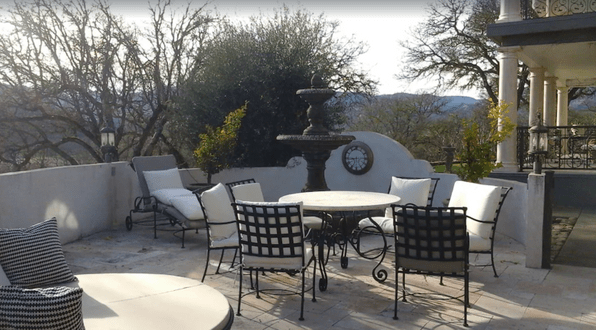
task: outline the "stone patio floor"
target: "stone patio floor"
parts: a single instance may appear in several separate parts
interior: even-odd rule
[[[242,297],[242,316],[235,316],[233,329],[463,329],[463,303],[446,295],[454,295],[461,298],[463,294],[463,279],[445,278],[445,285],[441,286],[437,277],[414,275],[406,276],[407,291],[412,294],[406,303],[399,301],[398,310],[399,321],[392,318],[395,277],[392,267],[393,254],[389,254],[383,263],[390,276],[385,283],[377,283],[370,275],[375,262],[357,257],[350,248],[348,269],[339,267],[339,256],[332,256],[327,267],[329,286],[326,292],[316,291],[317,302],[311,302],[312,291],[306,292],[304,321],[299,321],[300,301],[299,295],[287,293],[299,291],[300,276],[291,277],[284,274],[266,274],[259,282],[266,292],[258,300],[252,292]],[[531,269],[525,267],[524,247],[514,240],[498,235],[496,241],[496,267],[500,277],[494,278],[491,267],[472,267],[470,275],[471,307],[468,311],[469,329],[596,329],[596,268],[566,265],[554,263],[551,269]],[[136,226],[129,232],[122,228],[101,232],[64,246],[66,259],[75,274],[94,273],[154,273],[176,275],[200,280],[204,270],[206,254],[206,233],[201,229],[198,234],[187,232],[186,248],[181,248],[179,239],[170,232],[158,232],[158,239],[153,239],[153,231],[148,227]],[[236,312],[238,299],[238,272],[233,270],[214,275],[219,253],[212,257],[205,283],[223,292]],[[570,209],[560,216],[566,218],[579,217],[578,225],[585,214],[596,218],[595,213],[581,212],[576,215]],[[487,264],[487,256],[471,255],[471,263]],[[366,244],[375,245],[377,237],[366,237]],[[308,273],[307,286],[312,282],[312,267]],[[564,245],[560,244],[562,248],[560,255],[566,255]],[[249,288],[247,275],[243,289]]]

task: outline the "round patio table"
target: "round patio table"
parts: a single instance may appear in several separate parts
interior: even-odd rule
[[[234,313],[227,300],[220,292],[197,280],[177,276],[157,274],[109,273],[105,274],[86,274],[76,275],[79,280],[78,284],[83,290],[83,299],[82,306],[84,323],[86,330],[103,329],[174,329],[178,330],[191,329],[230,329],[234,319]]]
[[[380,257],[380,260],[372,271],[373,278],[379,282],[383,282],[387,277],[387,271],[383,269],[377,272],[377,269],[381,264],[384,259],[388,246],[386,239],[382,230],[375,221],[371,221],[376,227],[383,239],[383,246],[380,253],[373,257],[369,257],[362,253],[359,248],[354,245],[349,237],[352,233],[348,233],[346,229],[348,221],[359,221],[354,216],[352,218],[345,216],[345,212],[367,211],[381,210],[399,202],[401,198],[395,195],[384,193],[360,191],[315,191],[313,192],[304,192],[291,194],[283,196],[279,199],[279,202],[297,203],[302,202],[304,210],[327,212],[340,212],[342,215],[343,230],[342,235],[343,236],[342,253],[340,260],[341,268],[347,268],[348,264],[347,252],[348,242],[352,244],[357,253],[361,256],[368,259],[375,259]],[[323,274],[322,278],[319,282],[319,289],[324,292],[328,284],[323,260],[323,249],[322,244],[319,244],[319,262]]]

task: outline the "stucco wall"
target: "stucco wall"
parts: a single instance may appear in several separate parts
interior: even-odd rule
[[[118,163],[60,167],[4,174],[0,175],[0,228],[24,228],[49,218],[56,217],[59,224],[61,242],[68,242],[111,227],[121,219],[122,223],[132,204],[134,186],[138,185],[134,172],[124,161]]]

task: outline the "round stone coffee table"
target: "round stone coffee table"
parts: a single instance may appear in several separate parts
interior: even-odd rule
[[[84,322],[86,330],[125,329],[173,329],[177,330],[192,329],[230,329],[234,318],[234,313],[227,300],[220,292],[197,280],[176,276],[156,274],[108,273],[106,274],[86,274],[76,275],[79,280],[79,286],[84,290],[82,306]]]

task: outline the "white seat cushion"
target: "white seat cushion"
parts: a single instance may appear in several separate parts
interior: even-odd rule
[[[152,196],[153,192],[158,190],[165,189],[184,189],[179,172],[177,168],[172,168],[172,169],[156,171],[144,171],[143,174],[149,191]]]
[[[461,181],[457,181],[454,185],[448,207],[467,207],[467,216],[478,220],[487,221],[493,221],[499,204],[501,188],[498,186],[486,185]],[[469,219],[467,219],[467,231],[486,239],[490,238],[493,225],[492,223],[482,223]]]
[[[210,243],[212,248],[234,247],[239,247],[239,241],[237,233],[236,235],[233,235],[228,238],[216,240],[212,240]]]
[[[207,221],[210,224],[215,223],[209,226],[210,238],[213,240],[227,239],[233,235],[237,235],[237,227],[235,223],[236,219],[235,213],[228,194],[224,185],[220,183],[201,194],[201,201],[205,209]],[[231,221],[234,223],[223,225],[217,225],[217,223],[222,223],[229,222]]]
[[[384,217],[376,216],[378,217],[365,218],[359,221],[359,228],[362,229],[366,227],[374,227],[376,226],[372,223],[374,222],[378,224],[380,226],[384,233],[390,234],[394,234],[393,219],[393,218]]]
[[[408,179],[392,177],[390,190],[389,193],[401,197],[400,204],[404,205],[412,203],[417,206],[425,206],[427,205],[430,188],[432,180],[430,178],[418,179]],[[391,218],[393,217],[391,208],[386,208],[385,213],[385,218]]]
[[[201,207],[196,196],[191,193],[191,195],[185,195],[173,197],[170,200],[171,205],[184,215],[187,219],[192,220],[199,220],[204,219],[204,215]]]
[[[472,233],[470,233],[469,238],[469,252],[480,251],[490,251],[491,247],[491,242],[489,238],[484,238]]]
[[[247,267],[253,267],[257,268],[261,267],[266,269],[269,268],[277,269],[300,270],[307,264],[303,265],[302,258],[300,257],[287,258],[273,257],[260,257],[248,255],[243,255],[243,265]],[[308,243],[305,248],[304,262],[307,263],[312,258],[313,254],[313,247]]]
[[[302,220],[303,220],[303,226],[306,228],[316,230],[321,230],[323,226],[323,221],[321,218],[314,216],[304,216]]]
[[[250,183],[244,184],[234,186],[231,188],[234,196],[237,200],[256,202],[264,202],[264,198],[263,196],[261,187],[259,183]]]

